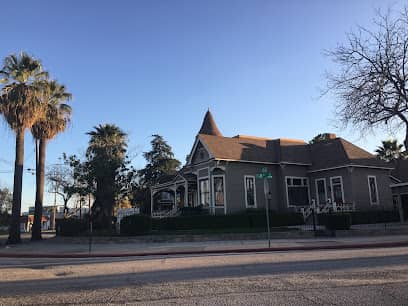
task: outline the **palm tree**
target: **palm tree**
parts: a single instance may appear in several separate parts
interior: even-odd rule
[[[71,94],[67,92],[65,86],[59,84],[54,80],[51,81],[47,81],[42,88],[40,97],[45,105],[46,103],[46,109],[43,117],[42,117],[31,127],[31,132],[35,140],[36,152],[36,193],[34,219],[32,230],[32,240],[41,240],[41,225],[43,201],[45,170],[46,149],[47,141],[51,140],[59,133],[64,131],[70,119],[72,108],[64,102],[72,98]]]
[[[117,125],[105,124],[94,127],[94,130],[86,134],[91,136],[87,152],[87,156],[90,166],[91,174],[95,179],[96,184],[95,199],[92,212],[96,227],[100,227],[109,230],[111,225],[113,208],[115,203],[116,189],[116,176],[119,170],[124,164],[127,146],[126,139],[126,135]]]
[[[35,59],[23,52],[18,55],[12,54],[4,59],[3,67],[0,71],[1,82],[5,84],[0,91],[0,112],[3,116],[10,127],[16,134],[16,144],[15,163],[13,193],[12,219],[9,229],[9,235],[7,243],[11,244],[21,242],[20,233],[20,224],[21,204],[24,152],[24,138],[25,130],[33,125],[43,113],[45,107],[39,101],[38,96],[39,88],[48,75],[42,68],[41,62]]]
[[[407,153],[403,151],[402,152],[403,146],[402,144],[398,144],[397,140],[389,140],[385,141],[382,141],[382,146],[379,146],[375,152],[376,152],[378,157],[383,160],[387,162],[390,162],[401,158],[405,158],[407,155]]]

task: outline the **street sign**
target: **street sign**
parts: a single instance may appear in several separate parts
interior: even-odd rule
[[[268,173],[266,168],[263,168],[261,173],[256,174],[256,178],[263,179],[271,179],[272,177],[272,173],[269,172]]]
[[[263,169],[262,167],[261,173],[256,174],[256,178],[261,179],[263,179],[264,185],[265,202],[266,216],[267,225],[268,237],[268,243],[269,249],[271,246],[270,230],[269,211],[269,200],[271,197],[271,195],[269,191],[269,186],[268,179],[272,179],[272,173],[268,172],[268,170],[265,166]]]

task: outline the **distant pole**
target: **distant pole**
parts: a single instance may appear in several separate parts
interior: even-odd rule
[[[270,249],[271,245],[270,230],[269,209],[269,200],[268,195],[269,189],[268,182],[266,177],[265,176],[263,180],[264,184],[264,190],[265,200],[266,218],[267,222],[268,240],[268,246]]]
[[[91,203],[91,196],[92,195],[88,194],[88,204],[89,214],[88,212],[89,218],[89,252],[90,254],[92,249],[92,245],[93,227],[92,220]]]
[[[56,214],[57,208],[56,210],[57,204],[57,194],[59,186],[59,180],[55,181],[55,186],[54,199],[53,216],[53,230],[56,230]]]

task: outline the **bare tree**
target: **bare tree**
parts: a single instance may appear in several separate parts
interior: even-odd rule
[[[327,75],[328,81],[328,91],[333,91],[339,98],[336,112],[340,122],[346,126],[350,124],[358,128],[363,132],[373,128],[388,126],[393,130],[403,128],[405,132],[404,146],[408,150],[408,90],[407,86],[408,70],[408,8],[405,8],[402,13],[394,14],[389,10],[384,14],[378,11],[374,20],[375,31],[360,26],[355,32],[348,34],[346,43],[339,46],[333,50],[326,52],[339,67],[339,71]]]
[[[72,171],[64,165],[55,164],[49,167],[46,176],[48,182],[49,188],[49,192],[53,193],[60,196],[63,200],[64,204],[64,214],[66,214],[68,210],[68,204],[69,200],[73,197],[76,192],[74,186],[74,181]]]

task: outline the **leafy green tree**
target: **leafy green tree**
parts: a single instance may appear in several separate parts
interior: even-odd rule
[[[171,146],[166,142],[162,136],[156,134],[151,136],[154,138],[151,141],[151,150],[143,153],[143,155],[147,162],[146,167],[138,171],[139,183],[134,190],[134,199],[138,202],[143,202],[142,212],[148,213],[150,209],[150,194],[149,189],[158,183],[160,178],[164,175],[171,175],[177,173],[181,165],[180,161],[174,158]]]
[[[309,141],[309,144],[312,144],[324,141],[335,138],[335,134],[325,133],[321,133],[323,134],[319,134],[313,138],[313,139]]]
[[[11,244],[21,242],[20,233],[20,220],[24,154],[24,138],[26,129],[30,129],[33,125],[44,113],[44,106],[39,99],[39,91],[43,82],[48,77],[47,73],[43,71],[41,62],[23,52],[18,55],[13,54],[5,58],[2,69],[0,71],[0,81],[4,84],[0,92],[0,112],[9,126],[16,134],[16,147],[13,192],[12,220],[9,229],[9,235],[7,243]]]
[[[146,187],[149,187],[157,184],[160,177],[164,175],[175,174],[180,167],[181,163],[176,159],[174,157],[171,146],[166,142],[162,136],[156,134],[151,136],[153,137],[151,144],[151,150],[148,152],[144,152],[143,155],[147,162],[147,163],[144,169],[139,170],[140,180],[141,184]]]
[[[126,183],[129,176],[133,176],[129,172],[127,167],[128,163],[126,160],[127,144],[127,135],[118,126],[111,124],[105,124],[94,127],[93,131],[87,133],[90,137],[89,144],[86,155],[86,162],[85,169],[87,169],[87,176],[94,181],[91,184],[95,186],[94,193],[95,201],[92,208],[92,216],[95,227],[110,229],[112,223],[113,207],[123,193],[128,187]]]
[[[399,159],[408,157],[407,153],[403,151],[403,147],[405,147],[401,144],[398,144],[397,140],[385,140],[387,141],[382,141],[382,146],[379,146],[375,152],[376,152],[378,157],[383,160],[387,162],[390,162]]]
[[[59,84],[54,80],[44,82],[44,83],[41,89],[41,100],[46,106],[44,114],[31,128],[31,132],[35,140],[36,150],[36,193],[34,219],[32,230],[32,240],[41,240],[41,226],[43,201],[45,172],[46,146],[48,141],[52,139],[59,133],[64,131],[70,119],[71,113],[71,107],[63,102],[71,99],[72,95],[66,91],[65,86]]]

